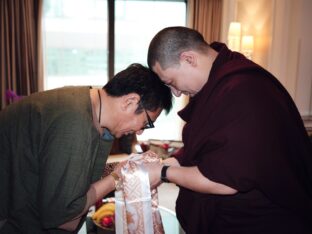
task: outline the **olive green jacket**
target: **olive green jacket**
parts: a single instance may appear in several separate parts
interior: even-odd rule
[[[70,220],[82,211],[86,203],[86,194],[91,183],[99,179],[102,174],[111,146],[112,141],[107,141],[102,138],[93,125],[91,103],[89,92],[89,87],[67,87],[33,94],[9,106],[0,113],[0,220],[5,221],[4,227],[0,228],[0,233],[67,233],[57,229],[58,226]]]

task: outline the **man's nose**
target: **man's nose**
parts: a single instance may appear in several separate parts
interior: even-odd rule
[[[169,87],[171,88],[171,92],[177,97],[180,97],[182,93],[182,92],[173,87]]]
[[[140,135],[145,131],[141,129],[141,130],[136,131],[136,135]]]

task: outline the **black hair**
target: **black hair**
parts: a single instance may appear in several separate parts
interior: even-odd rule
[[[148,65],[151,69],[157,61],[164,70],[171,66],[179,65],[180,57],[181,53],[190,50],[194,50],[203,53],[205,53],[209,47],[209,44],[205,40],[203,36],[197,31],[193,29],[185,27],[179,26],[174,27],[168,27],[163,29],[156,34],[150,43],[148,51],[148,60],[147,58]]]
[[[124,70],[116,74],[103,88],[109,96],[118,97],[132,93],[137,93],[140,97],[140,104],[137,109],[135,113],[141,113],[143,107],[150,111],[154,111],[160,108],[164,109],[166,113],[169,113],[172,108],[172,94],[170,88],[166,86],[152,70],[138,63],[132,64]]]

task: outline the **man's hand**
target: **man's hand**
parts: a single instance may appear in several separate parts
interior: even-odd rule
[[[113,172],[118,175],[118,176],[120,179],[122,175],[121,174],[121,170],[123,166],[127,163],[127,160],[123,160],[125,161],[122,161],[116,165]]]
[[[152,189],[157,187],[162,183],[160,179],[161,175],[161,170],[163,166],[160,162],[156,162],[154,163],[148,163],[144,164],[144,166],[148,173],[149,174],[150,186]]]

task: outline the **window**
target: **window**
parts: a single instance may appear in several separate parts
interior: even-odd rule
[[[50,89],[67,85],[82,85],[103,86],[107,80],[107,5],[106,1],[100,0],[44,0],[44,42],[45,48],[44,52],[45,56],[45,72],[44,89]]]
[[[147,65],[147,51],[149,43],[153,36],[162,28],[169,26],[185,25],[186,13],[186,3],[182,0],[169,0],[165,1],[139,0],[135,1],[129,0],[115,0],[114,11],[115,18],[114,22],[109,22],[108,0],[44,0],[44,17],[43,21],[44,33],[44,45],[45,71],[44,90],[70,85],[88,85],[101,87],[107,82],[109,75],[109,63],[113,64],[114,74],[124,69],[130,64],[135,62]],[[181,132],[177,130],[182,126],[176,113],[182,107],[181,98],[175,101],[174,108],[168,116],[161,115],[155,124],[156,128],[145,131],[142,135],[138,137],[142,141],[150,138],[179,140],[181,136]],[[109,25],[114,27],[114,62],[110,61],[108,44],[109,30]]]
[[[131,1],[117,0],[115,8],[115,52],[115,71],[117,72],[127,67],[131,63],[138,62],[146,65],[148,45],[155,34],[164,27],[170,26],[185,25],[186,4],[184,2],[162,1]]]

